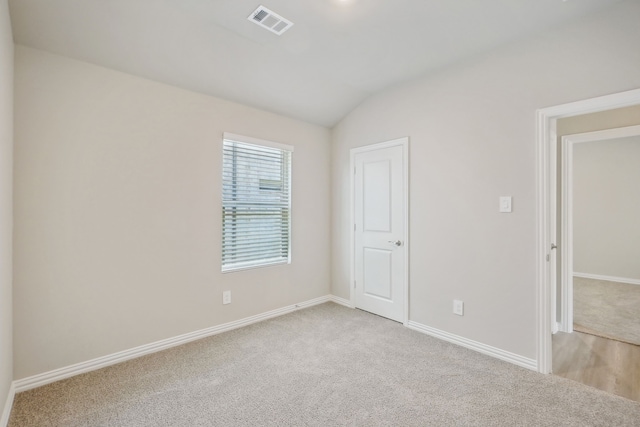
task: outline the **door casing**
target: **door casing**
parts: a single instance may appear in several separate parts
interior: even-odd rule
[[[557,160],[556,156],[557,142],[555,128],[557,119],[625,107],[640,104],[640,89],[628,91],[537,110],[536,161],[536,244],[537,330],[537,370],[542,373],[551,373],[552,359],[551,334],[559,329],[556,319],[556,284],[554,278],[557,274],[555,263],[549,262],[552,257],[551,246],[556,243],[555,224],[557,214],[555,197],[557,185]]]

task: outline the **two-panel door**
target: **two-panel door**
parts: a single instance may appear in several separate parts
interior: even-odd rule
[[[356,307],[400,322],[405,322],[406,276],[406,199],[406,182],[405,166],[406,144],[399,144],[354,153],[354,255],[355,303]]]

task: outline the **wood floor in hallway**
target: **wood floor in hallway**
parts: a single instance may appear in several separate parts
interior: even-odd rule
[[[566,333],[559,332],[553,336],[552,346],[553,350],[553,374],[579,382],[632,400],[640,402],[640,346],[630,344],[580,332]]]

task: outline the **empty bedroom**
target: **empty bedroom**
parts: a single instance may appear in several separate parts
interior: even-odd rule
[[[0,0],[0,427],[161,426],[463,426],[638,426],[640,418],[640,360],[638,336],[638,226],[638,143],[633,132],[640,124],[640,3],[636,0],[313,0]]]

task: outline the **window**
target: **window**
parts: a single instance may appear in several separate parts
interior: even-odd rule
[[[291,158],[293,147],[236,135],[225,133],[223,140],[222,240],[222,272],[290,262],[290,218]]]

